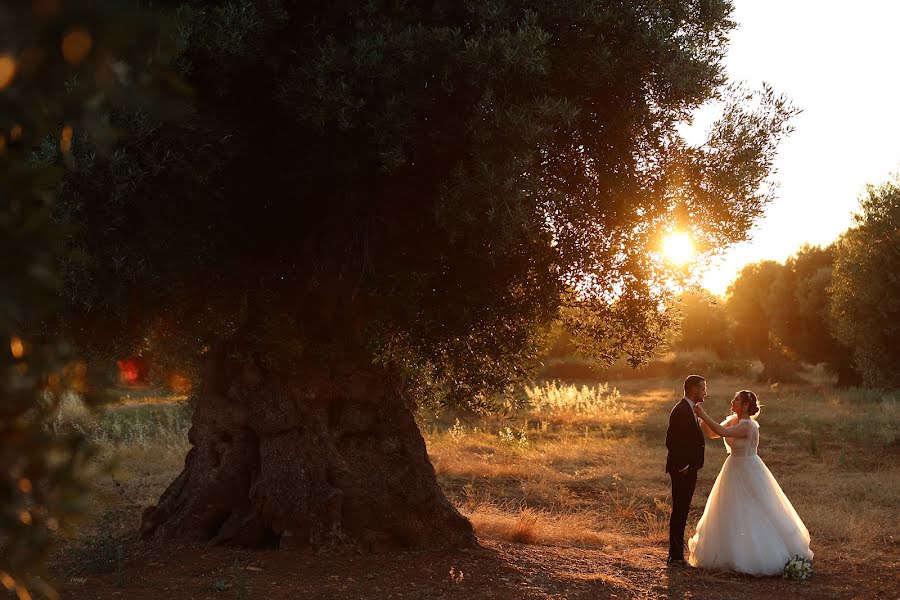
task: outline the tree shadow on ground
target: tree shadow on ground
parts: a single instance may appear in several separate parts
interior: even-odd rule
[[[142,542],[132,547],[121,572],[77,575],[77,566],[63,556],[57,568],[71,574],[63,583],[62,597],[74,600],[117,597],[133,599],[186,598],[358,599],[389,598],[400,600],[451,599],[563,599],[580,600],[611,598],[696,598],[737,599],[777,597],[830,598],[878,597],[874,587],[856,588],[848,573],[822,573],[809,582],[796,582],[773,578],[760,578],[682,568],[666,568],[663,551],[653,547],[607,550],[519,544],[482,539],[479,547],[465,551],[437,550],[368,554],[344,550],[336,552],[257,551],[182,542]]]

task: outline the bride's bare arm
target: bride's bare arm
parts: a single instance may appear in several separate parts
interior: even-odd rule
[[[705,421],[701,420],[700,422],[700,426],[703,432],[707,438],[711,439],[715,439],[721,437],[716,433],[707,425]]]
[[[696,413],[708,427],[720,437],[747,437],[750,431],[741,423],[731,426],[722,426],[710,417],[700,405],[695,406]]]
[[[707,421],[701,419],[700,424],[702,429],[706,436],[710,439],[716,439],[722,437],[711,428],[706,422]],[[735,419],[735,415],[729,415],[720,425],[723,427],[730,427]]]

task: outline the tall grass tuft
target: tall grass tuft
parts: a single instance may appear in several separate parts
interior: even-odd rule
[[[72,426],[85,434],[91,440],[107,448],[123,448],[138,449],[156,448],[162,445],[183,445],[187,439],[187,432],[190,426],[193,409],[191,404],[186,401],[126,406],[112,406],[96,411],[89,410],[77,395],[72,394],[64,397],[54,423],[54,427]]]
[[[618,390],[605,383],[598,383],[591,386],[585,385],[578,386],[551,381],[539,386],[524,388],[527,399],[527,411],[534,416],[554,419],[575,416],[621,418],[631,416],[631,411],[627,409]]]

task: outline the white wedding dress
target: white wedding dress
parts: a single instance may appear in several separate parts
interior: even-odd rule
[[[813,554],[809,547],[810,535],[794,508],[767,467],[757,454],[759,438],[759,425],[751,419],[742,419],[737,426],[747,428],[748,436],[723,438],[729,453],[715,482],[695,534],[689,541],[689,563],[698,568],[729,570],[754,575],[781,575],[785,564],[797,554],[812,560]],[[733,416],[721,424],[726,427],[733,424]]]

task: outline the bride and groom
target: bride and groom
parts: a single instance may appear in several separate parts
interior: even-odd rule
[[[755,417],[759,410],[758,399],[752,391],[737,392],[731,404],[732,415],[720,424],[707,415],[702,405],[707,396],[707,382],[700,375],[691,375],[684,381],[684,397],[671,411],[666,438],[668,453],[666,467],[672,481],[672,512],[670,522],[668,564],[684,566],[684,532],[691,501],[697,483],[697,473],[704,463],[705,438],[722,438],[729,454],[714,484],[695,534],[688,542],[688,563],[694,567],[727,570],[756,575],[779,575],[788,561],[796,555],[812,559],[809,533],[777,482],[757,453],[759,430]]]

